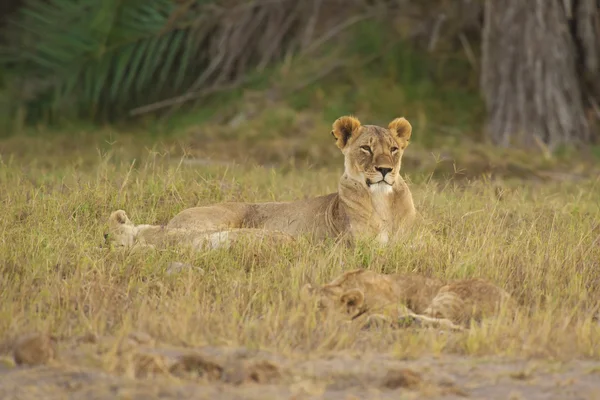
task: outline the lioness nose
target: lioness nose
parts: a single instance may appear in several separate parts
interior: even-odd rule
[[[384,178],[385,178],[386,174],[387,174],[392,171],[392,168],[382,167],[375,167],[375,169],[381,173]]]

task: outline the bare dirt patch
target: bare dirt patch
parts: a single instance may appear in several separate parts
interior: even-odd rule
[[[307,399],[319,398],[338,399],[395,399],[399,398],[472,399],[590,399],[600,397],[600,362],[584,361],[552,362],[545,360],[519,360],[497,357],[479,358],[454,355],[424,356],[410,360],[383,353],[331,353],[314,356],[295,354],[284,355],[244,348],[206,346],[195,348],[176,347],[158,343],[148,335],[137,332],[120,339],[83,337],[58,343],[56,357],[34,365],[14,365],[7,356],[0,365],[0,399],[116,399],[188,399],[210,398],[233,399],[279,399],[284,398]],[[21,343],[14,346],[15,357],[24,350]]]

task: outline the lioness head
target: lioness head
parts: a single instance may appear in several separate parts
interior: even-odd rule
[[[332,134],[336,140],[337,145],[345,156],[345,174],[352,179],[359,182],[369,188],[372,192],[381,191],[388,193],[392,191],[392,187],[398,178],[404,149],[408,146],[412,130],[411,124],[404,118],[397,118],[390,122],[387,128],[371,125],[362,125],[358,119],[350,116],[345,116],[336,120],[333,125]]]

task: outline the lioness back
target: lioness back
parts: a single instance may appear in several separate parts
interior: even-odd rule
[[[338,193],[331,194],[310,199],[287,202],[276,202],[254,203],[231,202],[187,209],[178,214],[168,223],[167,227],[175,229],[210,230],[244,228],[251,228],[285,232],[293,236],[308,234],[318,239],[336,236],[345,229],[345,220],[338,214],[339,210],[335,208],[338,201]]]

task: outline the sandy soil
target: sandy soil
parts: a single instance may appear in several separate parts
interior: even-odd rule
[[[506,360],[498,358],[471,358],[452,355],[422,357],[414,360],[400,360],[388,354],[330,354],[326,356],[310,357],[299,355],[283,356],[266,352],[241,348],[177,348],[159,344],[146,334],[135,333],[120,340],[90,336],[67,342],[57,342],[42,336],[34,336],[16,341],[11,347],[12,354],[5,356],[0,364],[0,399],[235,399],[419,399],[423,398],[442,399],[600,399],[600,362],[584,361],[552,362],[541,360]]]

